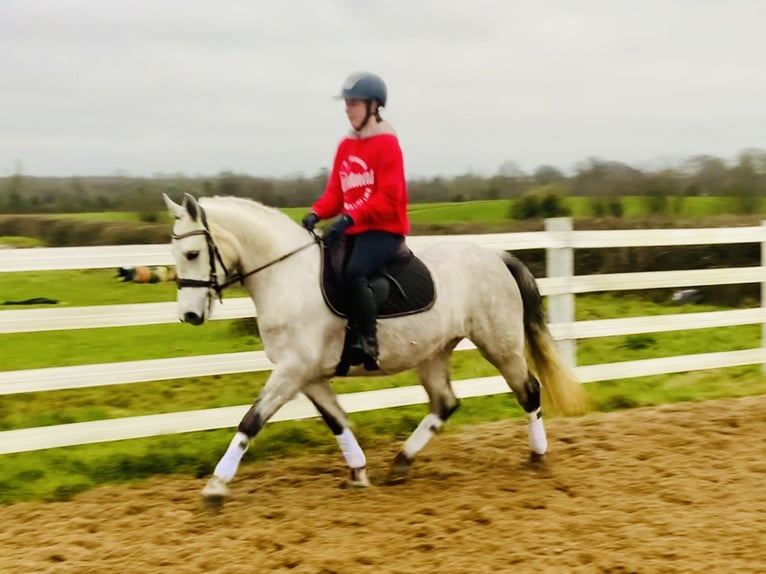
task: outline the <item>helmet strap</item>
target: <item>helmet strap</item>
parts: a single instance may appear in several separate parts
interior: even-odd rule
[[[365,100],[366,108],[366,113],[365,118],[360,129],[366,127],[371,117],[374,116],[377,122],[381,122],[382,120],[379,111],[379,105],[373,114],[372,108],[373,104],[373,100]]]

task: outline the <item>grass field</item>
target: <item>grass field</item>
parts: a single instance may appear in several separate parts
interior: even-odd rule
[[[484,223],[489,225],[508,222],[513,200],[486,200],[455,203],[445,202],[410,204],[408,212],[411,222],[416,223],[442,224],[465,223]],[[699,219],[731,212],[731,199],[724,197],[682,197],[668,199],[669,214],[682,219]],[[641,217],[649,214],[649,203],[646,197],[626,196],[621,199],[624,217]],[[571,210],[571,216],[575,218],[593,217],[593,199],[585,197],[565,197],[564,205]],[[298,222],[309,208],[284,208],[283,210]],[[762,200],[759,212],[766,213],[766,206]]]
[[[207,476],[228,442],[233,429],[22,453],[0,457],[0,501],[6,503],[29,499],[60,500],[99,484],[137,480],[156,474],[179,473]],[[211,321],[198,328],[180,324],[0,335],[4,371],[12,370],[244,351],[262,348],[247,320]],[[268,373],[250,373],[4,396],[0,400],[0,430],[235,405],[251,403]],[[675,375],[633,378],[627,372],[624,379],[586,386],[594,409],[603,411],[672,402],[766,393],[766,380],[758,365],[708,371],[692,371]],[[113,270],[0,273],[0,311],[23,308],[1,302],[43,297],[59,300],[57,307],[174,301],[175,285],[166,283],[144,285],[120,282]],[[581,365],[646,358],[751,348],[760,345],[760,325],[579,340],[576,360]],[[261,463],[271,457],[337,451],[337,445],[321,420],[269,424],[247,454],[247,463]],[[682,307],[650,302],[634,295],[577,295],[575,312],[578,320],[718,310],[722,308],[704,305]],[[412,431],[426,411],[424,405],[350,415],[362,446],[401,441]],[[422,204],[410,206],[411,220],[424,223],[497,222],[507,220],[509,201],[480,201],[455,204]],[[511,394],[465,400],[444,431],[457,431],[462,425],[522,416]],[[352,379],[334,382],[337,392],[354,392],[386,387],[417,384],[414,375],[408,372],[392,377]],[[453,359],[453,380],[498,374],[476,351],[456,353]],[[714,198],[689,198],[683,209],[702,218],[722,207]],[[625,215],[638,213],[644,204],[638,197],[624,199]],[[590,207],[584,198],[570,198],[574,215]],[[82,214],[83,218],[131,218],[134,214]],[[305,214],[306,208],[284,210],[297,221]],[[226,296],[241,296],[236,290]],[[522,450],[526,445],[508,445]]]
[[[14,236],[0,236],[0,248],[6,247],[17,248],[24,248],[39,247],[43,244],[38,240],[34,238]]]
[[[479,223],[494,224],[508,222],[513,200],[485,200],[456,203],[431,203],[411,204],[408,211],[410,219],[413,223],[447,224],[454,223]],[[732,212],[731,198],[721,197],[681,197],[668,199],[668,215],[688,220],[698,219]],[[626,196],[621,198],[623,216],[629,218],[650,215],[648,198],[635,196]],[[593,198],[575,197],[565,197],[564,204],[571,212],[571,216],[575,218],[593,217]],[[307,208],[291,208],[286,210],[297,222],[305,213]],[[766,200],[762,200],[758,211],[766,214]]]
[[[490,225],[509,221],[512,199],[470,201],[457,203],[451,202],[417,203],[410,204],[408,211],[412,223],[446,224],[455,223],[485,223]],[[702,218],[731,212],[731,199],[724,197],[669,197],[667,204],[668,214],[685,219]],[[132,212],[105,212],[101,213],[85,213],[61,215],[61,217],[73,217],[88,220],[121,221],[139,221],[139,214]],[[626,196],[621,198],[624,217],[641,217],[649,214],[648,198],[636,196]],[[570,196],[565,198],[564,205],[570,209],[573,218],[593,217],[593,198]],[[310,207],[281,208],[287,214],[296,221],[300,221]],[[766,201],[762,201],[759,212],[766,213]]]
[[[140,221],[140,217],[137,212],[123,211],[106,211],[102,212],[91,212],[64,214],[59,214],[53,215],[53,217],[81,219],[85,221]]]
[[[0,472],[0,501],[9,502],[31,498],[58,499],[98,484],[134,480],[156,474],[179,472],[203,475],[210,471],[232,431],[224,430],[5,455]],[[0,430],[251,403],[268,373],[251,373],[5,396],[0,404]],[[238,321],[212,321],[198,328],[180,324],[0,335],[0,348],[15,350],[5,356],[5,370],[9,370],[193,355],[259,349],[261,342]],[[608,410],[677,401],[766,393],[766,381],[757,366],[666,376],[646,377],[599,383],[586,387],[594,409]],[[118,282],[110,270],[92,270],[0,275],[0,292],[20,297],[31,294],[61,298],[65,305],[166,301],[174,297],[173,284],[142,285]],[[754,347],[760,343],[760,327],[756,325],[721,329],[593,339],[578,342],[578,365],[622,360]],[[316,420],[271,424],[257,440],[247,457],[250,462],[308,452],[333,452],[337,447],[323,424]],[[425,413],[424,405],[351,415],[363,445],[402,441]],[[710,310],[718,309],[710,306],[681,307],[649,303],[636,296],[590,295],[577,297],[577,319],[589,319]],[[521,415],[511,394],[467,400],[446,428],[455,429],[463,425]],[[355,379],[335,382],[337,392],[353,392],[386,387],[417,384],[412,372],[391,377]],[[496,371],[473,350],[454,354],[453,379],[496,375]]]

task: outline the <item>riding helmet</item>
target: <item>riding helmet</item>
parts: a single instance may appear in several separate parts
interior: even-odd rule
[[[365,100],[377,101],[381,107],[385,107],[387,99],[387,88],[385,83],[378,75],[367,72],[357,72],[350,75],[344,83],[341,92],[338,96],[338,99],[346,99],[351,98]]]

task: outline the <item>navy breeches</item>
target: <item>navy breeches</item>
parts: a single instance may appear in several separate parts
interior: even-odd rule
[[[399,254],[404,238],[403,236],[383,231],[372,230],[356,234],[346,234],[347,250],[350,246],[350,251],[344,271],[344,282],[348,285],[357,282],[365,282],[371,276]]]

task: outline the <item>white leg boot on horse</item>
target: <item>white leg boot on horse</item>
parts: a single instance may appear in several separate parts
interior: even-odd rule
[[[548,445],[542,418],[541,402],[545,402],[547,409],[558,414],[579,414],[585,410],[586,400],[582,389],[572,369],[565,365],[547,326],[539,291],[531,272],[515,257],[507,255],[505,259],[506,265],[515,279],[522,296],[520,300],[523,322],[509,329],[510,318],[519,310],[504,309],[504,313],[493,314],[491,322],[480,325],[471,338],[483,354],[500,372],[527,416],[531,463],[544,463]],[[537,377],[528,369],[528,365],[533,365],[543,383],[542,387]]]
[[[201,493],[206,503],[211,507],[218,507],[229,494],[228,484],[232,481],[235,476],[242,458],[247,450],[249,443],[262,429],[270,418],[288,401],[294,397],[303,385],[299,377],[291,369],[275,367],[257,399],[238,425],[238,430],[226,451],[214,469],[214,473],[203,488]]]
[[[534,463],[541,463],[545,462],[545,454],[548,448],[547,438],[542,418],[542,410],[540,400],[540,385],[535,376],[529,373],[525,387],[526,393],[525,397],[519,397],[519,402],[525,411],[528,421],[528,433],[530,452],[530,461]]]
[[[430,412],[424,418],[406,441],[401,451],[398,452],[389,471],[388,482],[399,482],[405,479],[417,454],[423,449],[451,415],[458,408],[459,403],[452,390],[450,382],[450,356],[458,341],[451,343],[445,350],[430,361],[418,367],[417,372],[419,380],[429,395]]]
[[[366,470],[366,457],[357,440],[350,428],[347,415],[339,404],[335,393],[326,379],[312,384],[303,389],[303,393],[310,399],[335,437],[350,471],[350,483],[352,487],[364,488],[370,486]]]
[[[231,442],[227,450],[214,469],[214,474],[208,481],[202,491],[203,497],[208,498],[224,497],[229,495],[228,483],[233,479],[238,469],[241,460],[248,448],[251,437],[241,432],[237,432]]]
[[[485,338],[479,336],[475,341],[485,357],[499,370],[509,387],[514,393],[519,404],[526,413],[530,451],[529,455],[531,463],[544,463],[548,445],[542,417],[540,385],[536,377],[527,370],[527,364],[523,351],[506,342],[490,336],[491,341],[488,345]]]
[[[366,470],[366,457],[350,428],[346,427],[340,433],[335,435],[337,441],[348,466],[350,470],[350,483],[352,487],[363,488],[370,486]]]

